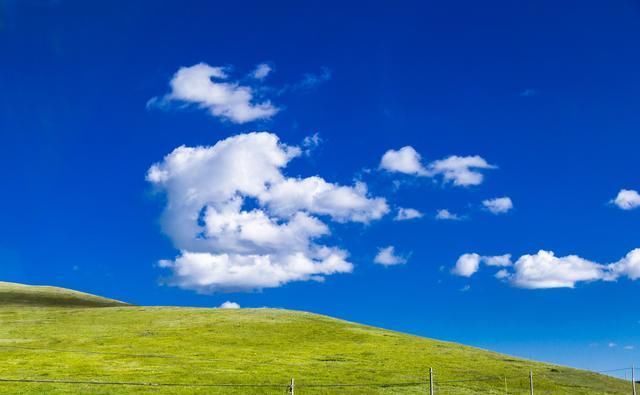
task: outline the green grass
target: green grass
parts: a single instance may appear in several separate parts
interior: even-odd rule
[[[57,287],[45,286],[36,286],[5,282],[0,282],[0,307],[16,306],[85,307],[103,307],[124,306],[128,304],[123,302],[77,291]]]
[[[35,306],[33,300],[26,305],[2,305],[1,300],[8,293],[0,291],[0,379],[18,379],[132,382],[190,384],[273,384],[279,387],[184,387],[0,382],[0,394],[114,394],[284,394],[290,377],[296,378],[296,394],[427,394],[428,367],[434,368],[438,394],[505,394],[505,375],[509,394],[523,394],[528,392],[528,371],[533,370],[537,394],[629,394],[630,383],[598,374],[524,360],[457,344],[433,340],[356,324],[308,313],[270,309],[250,309],[232,310],[162,307],[118,307],[88,308],[51,306],[50,297],[42,308]],[[311,387],[310,384],[375,384],[424,382],[424,384],[400,387]]]

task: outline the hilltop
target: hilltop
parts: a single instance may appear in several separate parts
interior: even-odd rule
[[[82,307],[102,307],[125,306],[127,303],[90,294],[58,287],[27,285],[0,281],[0,307],[15,306]]]
[[[129,306],[90,308],[76,300],[111,300],[57,288],[39,287],[29,291],[19,285],[1,285],[0,301],[0,394],[110,394],[114,393],[195,394],[285,394],[288,381],[295,377],[297,394],[428,394],[428,368],[434,368],[437,394],[505,394],[519,394],[528,392],[528,371],[533,369],[537,393],[570,394],[627,394],[631,388],[629,383],[599,374],[521,359],[458,344],[419,337],[344,321],[310,313],[272,309],[219,309]],[[8,288],[29,296],[28,303],[16,303],[24,297],[12,297]],[[43,297],[41,306],[34,294]],[[2,300],[7,294],[11,303]],[[162,384],[146,386],[139,383]],[[233,384],[239,386],[215,386]]]

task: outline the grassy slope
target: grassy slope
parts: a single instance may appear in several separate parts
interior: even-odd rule
[[[0,281],[0,307],[13,306],[27,306],[31,305],[36,306],[81,307],[105,307],[122,306],[127,305],[126,303],[81,292],[62,288],[47,286],[34,286]]]
[[[71,379],[97,381],[124,381],[166,383],[266,383],[285,384],[294,376],[298,387],[295,394],[427,394],[427,385],[389,388],[361,387],[303,387],[313,383],[377,383],[425,381],[429,366],[435,369],[439,394],[505,394],[503,375],[509,376],[507,383],[510,394],[527,393],[527,372],[533,368],[537,393],[572,394],[627,394],[630,388],[628,383],[597,374],[527,361],[456,344],[432,340],[374,328],[307,313],[268,309],[231,310],[156,307],[65,308],[56,307],[0,306],[0,378]],[[201,388],[110,386],[0,382],[0,393],[61,394],[161,393],[167,394],[284,394],[287,388]],[[479,376],[497,376],[492,380],[443,383],[449,380],[472,379]]]

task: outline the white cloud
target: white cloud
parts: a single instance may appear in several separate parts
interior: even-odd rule
[[[405,146],[398,150],[388,150],[382,157],[379,167],[390,172],[398,172],[406,174],[422,175],[426,175],[426,171],[421,164],[421,156],[412,146]]]
[[[636,248],[628,253],[627,255],[615,263],[610,265],[611,271],[617,276],[626,276],[632,280],[640,279],[640,248]]]
[[[494,169],[496,167],[487,163],[482,157],[476,155],[463,157],[457,156],[451,156],[445,159],[432,162],[428,168],[430,173],[435,174],[441,174],[446,182],[451,182],[457,186],[463,186],[480,185],[483,181],[483,174],[476,169]]]
[[[562,257],[556,257],[553,252],[541,250],[537,254],[531,255],[523,255],[517,260],[514,266],[515,272],[511,279],[512,284],[518,287],[534,289],[539,288],[557,288],[566,287],[573,288],[577,282],[598,280],[606,278],[606,272],[604,266],[584,259],[574,255]]]
[[[354,187],[332,184],[317,176],[301,179],[289,178],[273,185],[258,196],[262,203],[269,207],[272,212],[280,216],[288,216],[300,210],[305,210],[311,213],[331,216],[335,220],[339,222],[351,221],[364,223],[380,218],[390,210],[384,198],[368,198],[366,183],[357,182]]]
[[[269,118],[276,114],[280,110],[269,101],[255,102],[255,94],[252,87],[243,85],[237,82],[229,82],[229,77],[223,67],[213,67],[204,63],[200,63],[193,66],[180,68],[175,74],[170,82],[171,91],[163,97],[150,100],[149,104],[158,103],[167,103],[175,101],[193,104],[206,109],[214,116],[239,124]]]
[[[628,345],[623,348],[626,350],[633,350],[636,348],[632,345]]]
[[[219,306],[220,309],[240,309],[241,306],[237,303],[229,301],[226,301]]]
[[[478,271],[480,267],[480,263],[490,266],[506,267],[511,265],[511,255],[507,254],[498,256],[481,256],[476,253],[466,253],[459,257],[452,271],[453,274],[465,277],[470,277]],[[504,273],[501,273],[501,278],[506,277]]]
[[[419,211],[415,209],[411,208],[404,208],[400,207],[398,210],[397,214],[393,220],[400,221],[415,219],[423,217],[423,214]]]
[[[494,276],[495,278],[500,279],[505,279],[509,277],[510,275],[510,273],[505,269],[500,269]]]
[[[513,206],[512,200],[508,197],[503,197],[499,198],[489,199],[482,201],[483,206],[489,211],[494,214],[502,214],[507,212],[511,210]]]
[[[374,262],[386,266],[405,264],[408,260],[404,257],[396,255],[395,250],[393,246],[389,246],[387,247],[379,249],[378,253],[374,259]]]
[[[617,347],[617,344],[613,342],[610,342],[606,345],[610,348],[614,348]]]
[[[438,220],[454,220],[454,221],[463,219],[458,215],[454,213],[453,213],[446,209],[439,209],[434,217]]]
[[[466,277],[470,277],[478,271],[481,259],[481,256],[475,253],[468,253],[460,256],[457,261],[455,266],[452,270],[452,273],[456,275]]]
[[[339,222],[355,221],[364,223],[380,218],[389,211],[385,199],[369,197],[365,183],[357,183],[353,186],[342,186],[328,182],[317,176],[306,178],[288,178],[282,172],[290,160],[301,154],[300,148],[282,144],[274,133],[258,132],[234,136],[205,147],[179,147],[149,169],[146,179],[167,195],[167,202],[161,221],[163,229],[182,253],[174,260],[162,260],[160,266],[172,271],[172,276],[165,283],[205,293],[221,291],[245,291],[279,286],[292,281],[322,280],[326,275],[352,272],[352,264],[347,261],[347,252],[339,248],[320,244],[317,239],[331,234],[329,228],[317,215]]]
[[[465,254],[460,257],[452,272],[458,275],[469,277],[477,272],[481,261],[490,266],[504,267],[494,277],[506,280],[515,287],[531,289],[562,288],[574,288],[577,283],[582,282],[605,281],[614,281],[622,277],[626,277],[632,280],[640,279],[640,247],[631,251],[624,257],[613,263],[603,264],[587,260],[575,255],[558,257],[551,251],[541,250],[535,254],[522,256],[514,263],[510,262],[512,257],[508,254],[500,256],[487,257],[481,257],[477,254]]]
[[[615,198],[611,202],[620,208],[624,210],[629,210],[634,209],[640,207],[640,195],[637,191],[633,190],[621,189]]]
[[[444,159],[433,161],[425,167],[421,161],[421,156],[412,146],[405,146],[398,150],[388,150],[382,157],[379,167],[384,170],[391,172],[396,172],[419,176],[434,177],[439,175],[443,177],[444,182],[450,182],[457,186],[465,186],[478,185],[483,182],[483,174],[477,170],[497,168],[489,164],[481,156],[450,156]]]
[[[261,80],[265,78],[272,71],[272,67],[268,64],[266,63],[262,63],[257,65],[255,69],[251,74],[252,77],[256,79]]]
[[[512,265],[511,258],[511,254],[503,254],[505,255],[493,256],[485,256],[483,257],[483,261],[486,265],[490,266],[505,267],[510,266]]]

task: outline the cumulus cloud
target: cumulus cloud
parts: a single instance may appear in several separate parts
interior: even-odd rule
[[[267,75],[271,73],[272,69],[272,68],[269,64],[265,63],[261,63],[260,65],[259,63],[251,74],[252,77],[256,79],[261,80],[268,76]]]
[[[507,255],[488,257],[481,257],[477,254],[464,254],[458,260],[452,272],[458,275],[469,277],[478,271],[480,261],[490,266],[504,267],[495,274],[496,278],[508,281],[512,285],[516,287],[530,289],[563,288],[574,288],[577,283],[599,281],[614,281],[622,277],[626,277],[632,280],[640,279],[640,248],[631,251],[624,257],[614,263],[604,264],[595,262],[573,255],[558,257],[551,251],[540,250],[538,253],[522,255],[515,263],[511,263],[511,256]]]
[[[388,150],[382,157],[379,168],[391,172],[396,172],[419,176],[430,177],[441,176],[444,182],[449,182],[457,186],[467,186],[478,185],[483,182],[483,174],[478,170],[491,169],[497,168],[486,162],[486,160],[479,156],[450,156],[444,159],[434,161],[425,166],[422,163],[421,156],[412,146],[406,146],[396,150]]]
[[[280,110],[268,100],[256,102],[254,88],[230,80],[224,67],[213,67],[203,62],[189,67],[181,67],[174,75],[170,82],[171,91],[161,98],[153,98],[148,104],[165,104],[173,102],[180,102],[197,106],[206,109],[214,116],[239,124],[269,118],[276,114]],[[259,75],[265,74],[265,70],[256,69]]]
[[[377,254],[374,259],[374,262],[385,266],[389,266],[403,264],[407,263],[407,259],[404,257],[396,255],[395,250],[393,246],[389,246],[384,248],[380,248]]]
[[[241,306],[237,303],[229,301],[226,301],[219,306],[220,309],[240,309]]]
[[[613,264],[609,265],[609,267],[614,276],[618,277],[621,276],[626,276],[632,280],[640,279],[640,248],[636,248],[630,252],[624,257],[618,261]]]
[[[246,291],[279,286],[292,281],[323,280],[326,275],[352,272],[352,264],[347,261],[348,253],[343,249],[323,244],[318,239],[331,235],[325,220],[366,223],[381,217],[389,211],[385,198],[369,197],[366,185],[362,183],[346,186],[330,183],[317,176],[305,178],[291,178],[284,175],[283,170],[291,160],[301,154],[301,148],[282,144],[274,133],[257,132],[234,136],[218,142],[214,146],[179,147],[149,169],[146,179],[167,196],[167,202],[160,221],[165,232],[181,252],[175,259],[160,261],[160,267],[170,270],[172,274],[165,283],[204,293],[223,291]]]
[[[479,254],[473,253],[467,253],[460,256],[457,261],[453,269],[452,268],[452,273],[456,275],[466,277],[470,277],[478,271],[480,263],[481,258]]]
[[[456,275],[464,277],[470,277],[478,271],[481,263],[490,266],[495,266],[504,267],[512,265],[511,259],[511,255],[507,254],[498,256],[481,256],[476,253],[467,253],[460,256],[451,272]]]
[[[398,210],[394,220],[398,221],[402,221],[420,218],[424,215],[419,211],[415,209],[411,208],[404,208],[400,207]]]
[[[290,178],[273,185],[257,197],[263,204],[269,207],[272,212],[280,216],[289,216],[300,210],[304,210],[311,213],[331,216],[334,221],[345,222],[349,221],[366,223],[372,220],[378,219],[387,213],[389,209],[385,199],[381,198],[369,198],[366,184],[357,181],[354,186],[341,186],[327,182],[320,177],[314,176],[302,179]]]
[[[540,250],[537,254],[521,256],[516,262],[514,268],[515,271],[510,281],[513,285],[523,288],[559,288],[566,287],[573,288],[577,282],[599,280],[608,278],[605,266],[599,264],[574,255],[570,255],[565,257],[556,257],[553,252],[549,251]]]
[[[436,212],[435,218],[438,220],[454,220],[452,221],[460,220],[463,218],[458,215],[454,213],[453,213],[446,209],[441,209]]]
[[[614,200],[610,201],[621,209],[626,210],[631,210],[640,207],[640,195],[637,191],[633,190],[621,189]]]
[[[421,175],[426,175],[426,171],[421,164],[421,156],[412,146],[406,146],[396,150],[390,149],[383,155],[379,166],[380,168],[390,172],[397,172],[406,174]]]
[[[482,205],[489,211],[494,214],[503,214],[511,210],[513,206],[512,200],[508,197],[499,197],[501,198],[488,199],[482,201]]]

